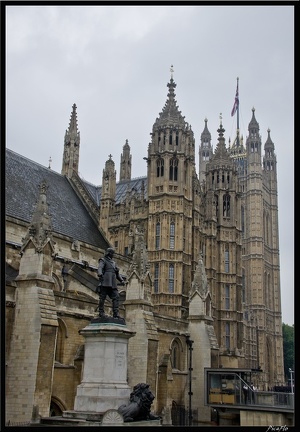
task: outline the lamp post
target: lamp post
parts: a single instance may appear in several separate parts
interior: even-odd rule
[[[192,353],[193,349],[192,344],[193,346],[194,341],[189,338],[187,335],[186,342],[189,348],[189,393],[188,391],[189,399],[189,426],[191,426],[192,422],[192,394],[193,396],[192,387],[192,369],[193,371],[192,364]]]
[[[293,375],[294,371],[290,368],[289,369],[290,374],[291,388],[291,393],[294,393],[293,379]]]

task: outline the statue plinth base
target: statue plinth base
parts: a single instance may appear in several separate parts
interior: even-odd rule
[[[103,413],[111,409],[117,410],[120,405],[128,402],[131,390],[127,382],[127,374],[128,340],[136,333],[131,331],[123,324],[124,320],[110,317],[94,318],[89,325],[79,332],[85,337],[85,348],[82,383],[77,386],[77,393],[75,398],[74,411]]]

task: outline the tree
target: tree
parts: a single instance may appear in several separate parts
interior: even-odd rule
[[[284,367],[284,371],[286,379],[286,380],[290,379],[290,375],[289,368],[293,370],[294,372],[294,365],[295,367],[294,358],[294,325],[292,326],[287,325],[289,324],[282,323],[283,345]]]

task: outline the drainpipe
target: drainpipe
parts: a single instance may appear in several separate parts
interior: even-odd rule
[[[193,396],[192,387],[192,369],[193,371],[192,364],[192,354],[193,348],[192,346],[194,342],[192,339],[191,341],[188,335],[186,338],[186,342],[189,348],[189,369],[188,367],[189,373],[189,393],[188,391],[189,399],[189,426],[193,425],[192,424],[192,394]]]

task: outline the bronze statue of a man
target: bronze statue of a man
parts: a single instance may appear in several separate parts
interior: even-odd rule
[[[98,274],[99,280],[99,284],[97,288],[97,292],[99,293],[99,317],[105,316],[104,309],[104,305],[107,294],[112,301],[113,315],[114,318],[119,318],[119,295],[117,287],[117,279],[124,287],[125,283],[119,272],[119,269],[116,264],[113,260],[114,252],[115,252],[113,248],[108,248],[105,253],[104,257],[99,259]]]

